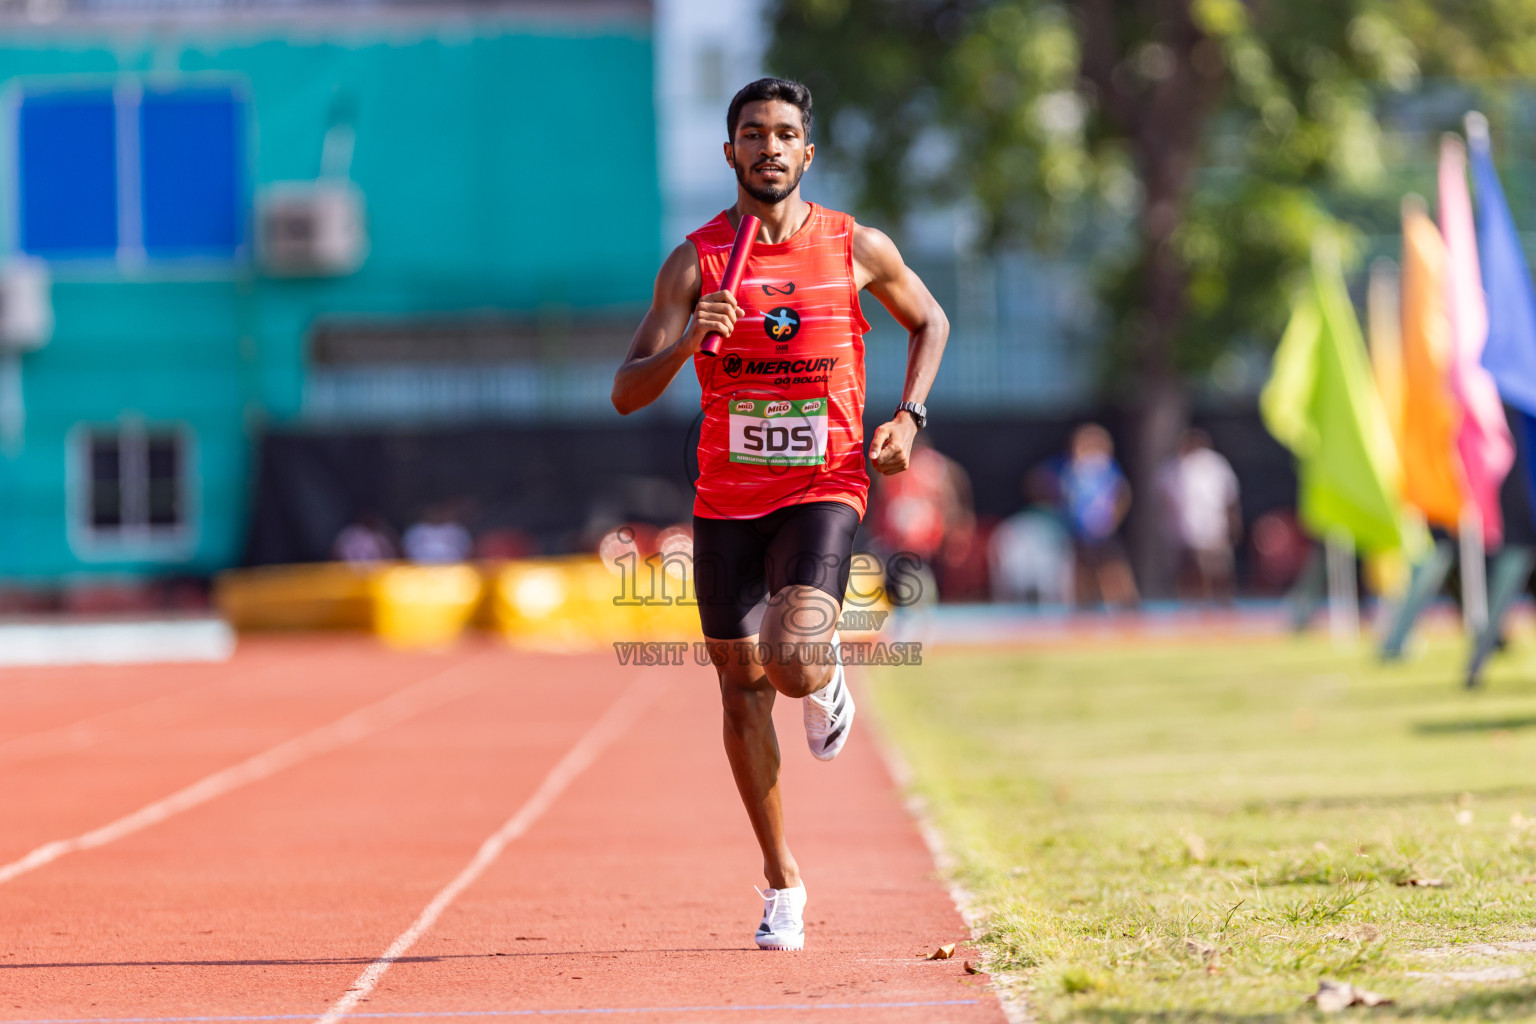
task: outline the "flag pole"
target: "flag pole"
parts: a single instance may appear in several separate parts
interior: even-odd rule
[[[1474,505],[1468,504],[1462,508],[1459,531],[1462,606],[1464,629],[1468,635],[1475,638],[1483,631],[1488,621],[1488,601],[1484,537],[1480,514]]]
[[[1335,646],[1341,648],[1350,647],[1359,641],[1359,607],[1355,560],[1355,546],[1353,536],[1346,531],[1332,530],[1325,543],[1326,549],[1330,635]]]
[[[1464,117],[1464,127],[1469,142],[1486,144],[1489,139],[1489,126],[1486,116],[1475,110],[1467,113]]]

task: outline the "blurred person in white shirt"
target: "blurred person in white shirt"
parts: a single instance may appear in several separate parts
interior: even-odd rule
[[[1161,483],[1169,514],[1168,520],[1180,552],[1181,562],[1195,581],[1197,595],[1207,600],[1230,600],[1233,595],[1234,565],[1233,547],[1241,532],[1238,479],[1227,459],[1213,449],[1207,433],[1192,428],[1183,435],[1179,454],[1164,466]]]

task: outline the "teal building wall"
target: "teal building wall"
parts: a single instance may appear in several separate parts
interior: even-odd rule
[[[0,582],[49,583],[80,576],[212,572],[238,561],[249,511],[254,439],[266,425],[292,423],[301,413],[306,374],[306,339],[317,318],[340,315],[363,319],[474,312],[619,311],[644,305],[657,264],[661,224],[649,24],[500,20],[445,25],[353,22],[291,30],[274,24],[132,33],[66,26],[0,41],[0,93],[47,83],[234,82],[247,98],[249,186],[317,177],[325,133],[338,108],[348,110],[356,134],[351,176],[366,198],[371,251],[359,272],[335,279],[279,279],[262,275],[249,256],[226,265],[52,265],[55,330],[47,347],[21,357],[26,417],[23,443],[0,453]],[[178,550],[90,550],[71,536],[71,431],[126,418],[179,425],[194,435],[190,540]],[[15,125],[0,126],[0,164],[14,178]],[[0,206],[0,238],[16,239],[14,190]]]

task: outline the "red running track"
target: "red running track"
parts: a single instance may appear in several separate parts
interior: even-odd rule
[[[228,1019],[512,1020],[1002,1022],[1000,1004],[960,960],[926,962],[921,954],[966,935],[862,722],[837,762],[815,763],[802,743],[797,702],[779,702],[790,834],[810,888],[807,951],[796,955],[755,950],[760,861],[724,762],[713,674],[702,668],[620,668],[612,657],[535,655],[477,643],[446,655],[393,655],[362,639],[248,639],[227,665],[12,671],[0,681],[0,1021]],[[379,959],[415,925],[420,936],[393,960]],[[484,842],[500,832],[505,846],[471,867]]]

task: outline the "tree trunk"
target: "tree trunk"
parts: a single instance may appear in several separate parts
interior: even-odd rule
[[[1150,380],[1140,388],[1131,417],[1135,432],[1130,453],[1130,471],[1134,500],[1130,515],[1129,531],[1134,568],[1143,596],[1155,598],[1174,596],[1179,563],[1165,504],[1158,485],[1162,468],[1177,451],[1179,440],[1188,422],[1188,405],[1184,389],[1176,378],[1170,376],[1157,380]]]
[[[1130,518],[1131,553],[1142,594],[1154,598],[1171,596],[1176,588],[1177,558],[1166,519],[1167,509],[1158,485],[1162,467],[1175,455],[1189,416],[1185,391],[1177,366],[1176,345],[1185,310],[1186,271],[1175,247],[1175,232],[1184,219],[1195,156],[1193,141],[1165,137],[1144,149],[1143,179],[1147,186],[1146,205],[1141,221],[1144,249],[1140,309],[1130,323],[1136,385],[1130,417],[1136,428],[1130,451],[1133,503]]]
[[[1161,468],[1175,453],[1189,415],[1175,350],[1185,313],[1186,272],[1176,245],[1176,234],[1186,215],[1206,123],[1222,92],[1220,56],[1190,17],[1190,0],[1094,0],[1080,0],[1083,37],[1083,73],[1094,85],[1106,113],[1129,137],[1144,196],[1140,224],[1142,252],[1138,298],[1125,319],[1136,389],[1129,405],[1135,432],[1129,447],[1133,502],[1129,529],[1135,570],[1143,593],[1156,598],[1172,593],[1177,555],[1170,544],[1158,482]],[[1137,36],[1130,28],[1151,26],[1150,38]]]

